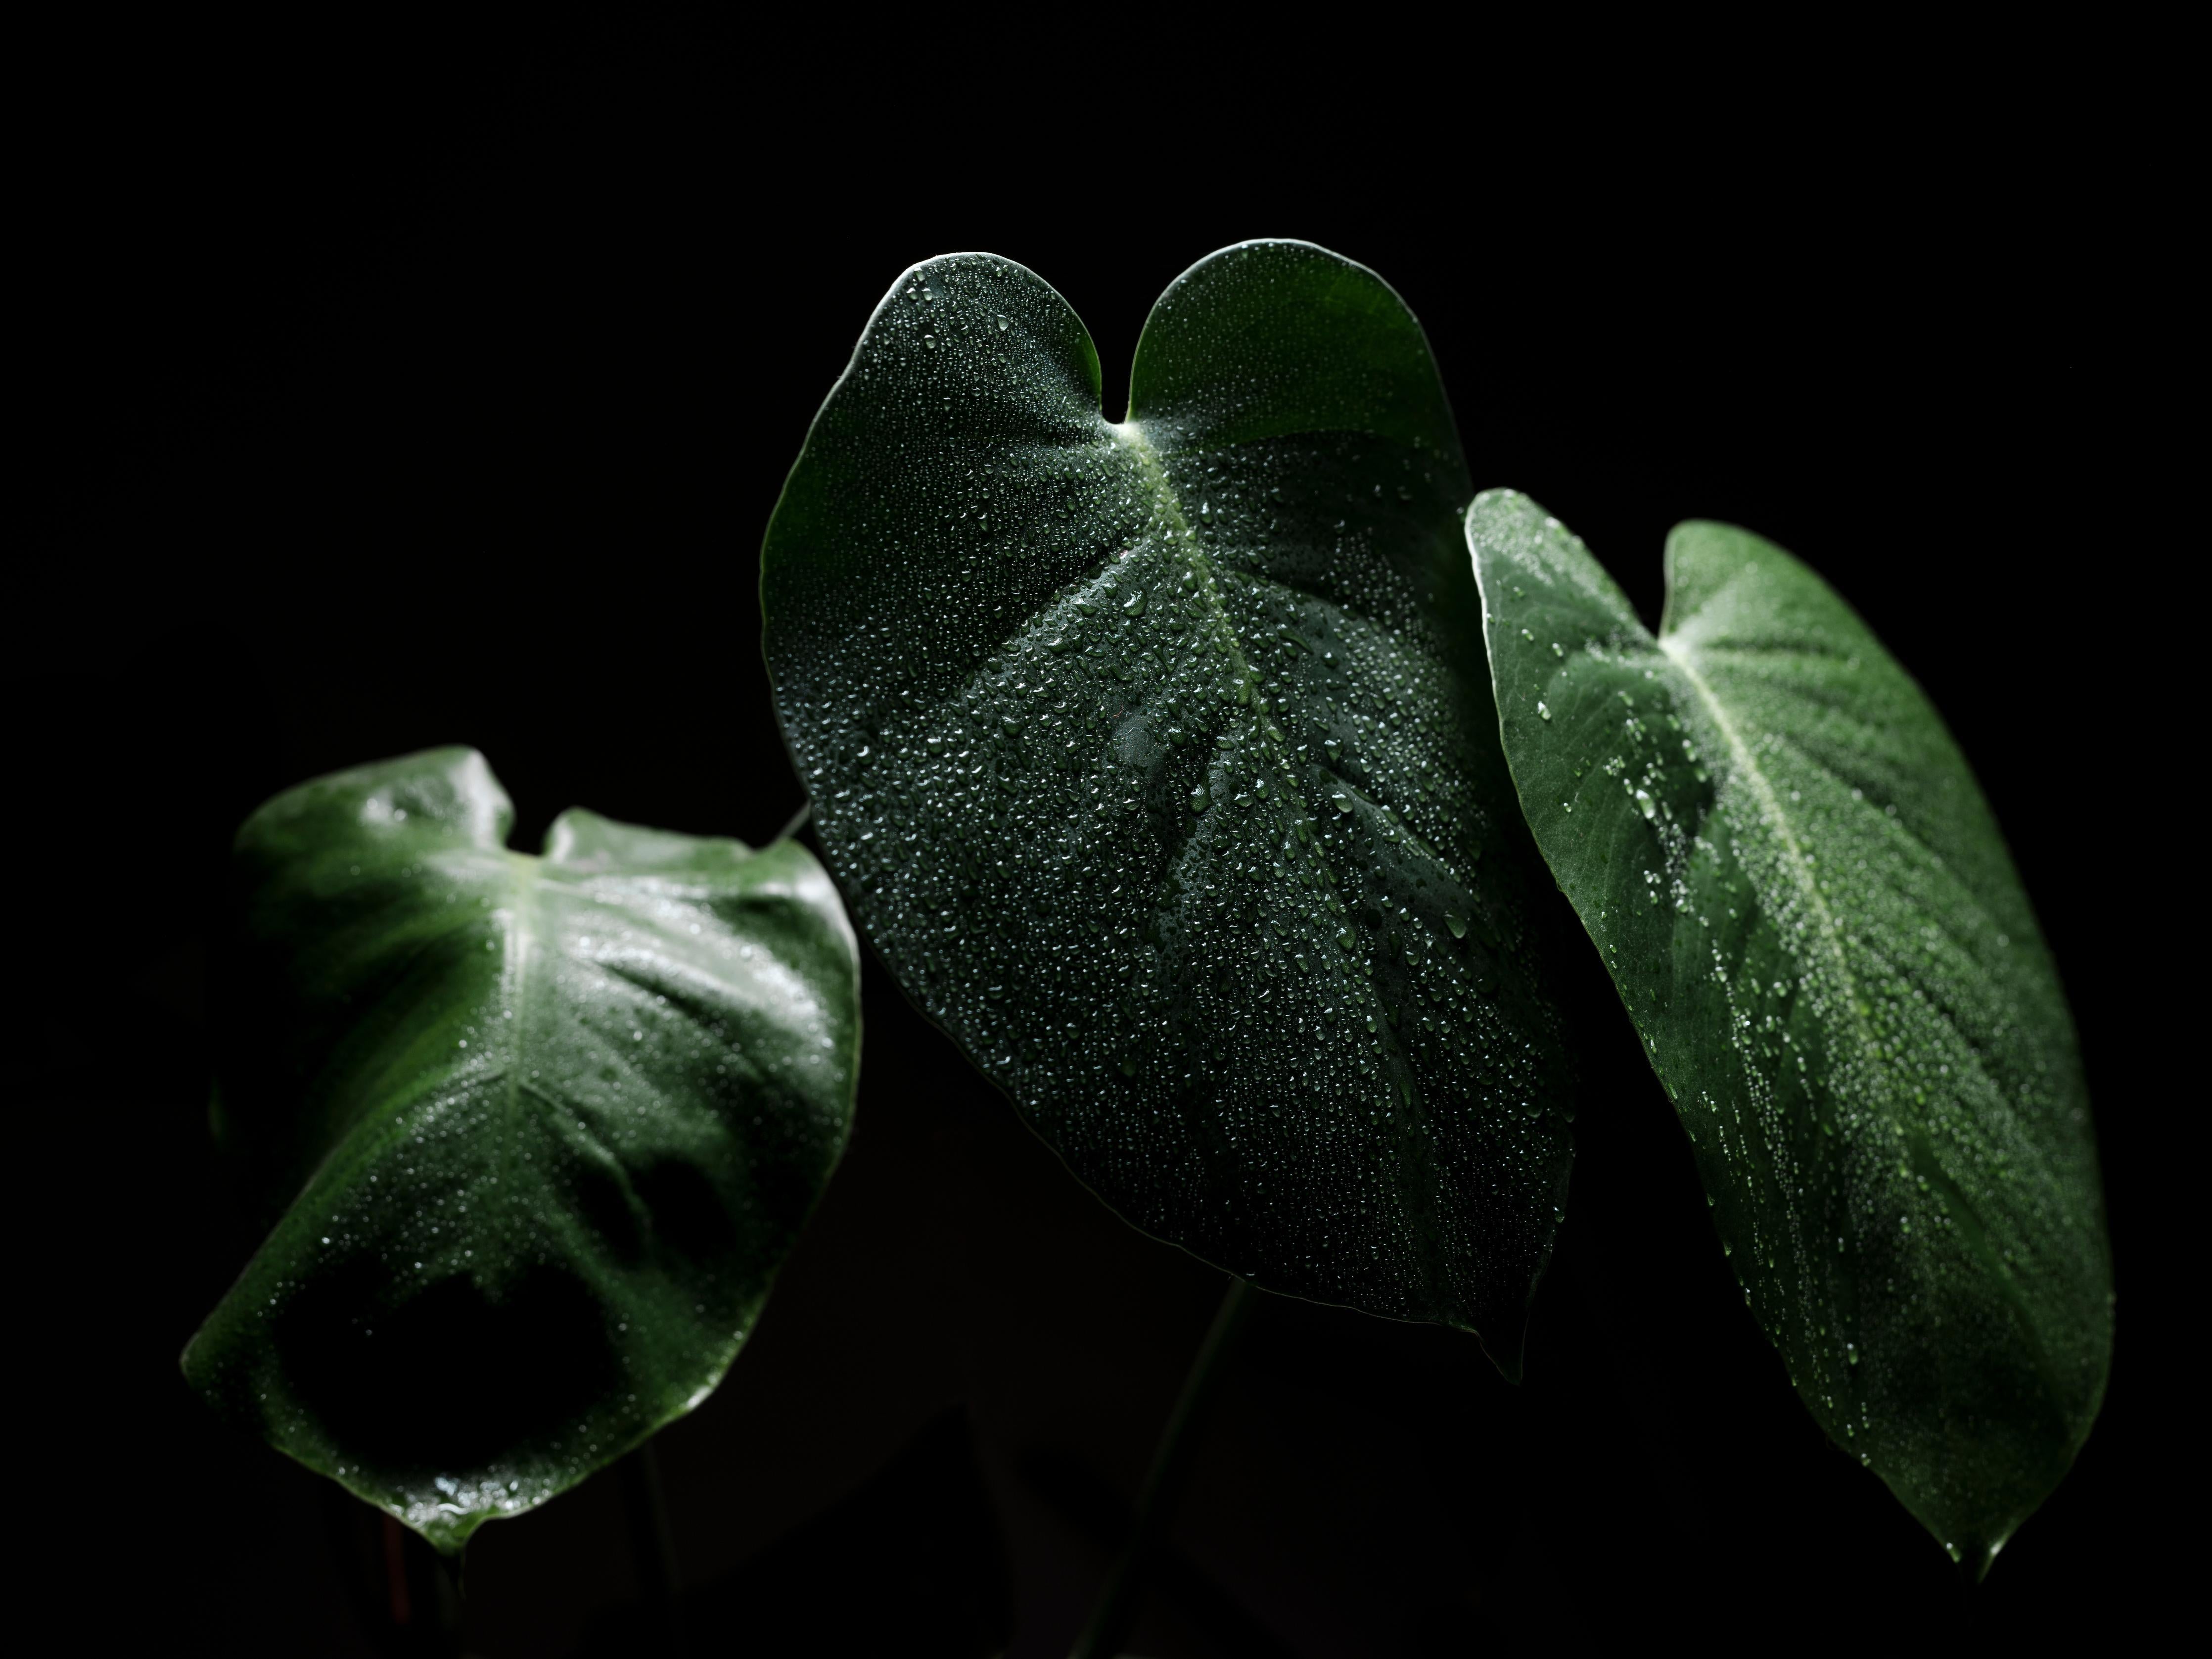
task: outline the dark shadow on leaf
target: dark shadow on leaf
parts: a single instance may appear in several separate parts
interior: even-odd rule
[[[296,1399],[313,1401],[331,1436],[386,1478],[483,1467],[520,1448],[544,1442],[591,1410],[616,1384],[615,1355],[600,1333],[605,1315],[589,1290],[569,1272],[545,1264],[529,1267],[493,1297],[465,1276],[449,1277],[394,1304],[389,1266],[363,1255],[318,1278],[281,1317],[271,1348],[287,1359],[290,1388]]]
[[[706,1174],[694,1164],[667,1158],[633,1175],[632,1188],[647,1210],[657,1243],[694,1266],[729,1266],[742,1245],[737,1223]]]
[[[601,1249],[625,1267],[634,1267],[642,1259],[646,1238],[622,1182],[613,1170],[592,1161],[578,1160],[567,1177],[569,1199],[583,1218],[589,1235]]]

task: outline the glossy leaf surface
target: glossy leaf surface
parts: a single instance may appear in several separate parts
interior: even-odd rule
[[[841,1153],[849,1126],[859,1039],[856,944],[829,880],[805,850],[786,841],[763,850],[635,827],[574,809],[555,820],[541,857],[507,851],[510,803],[477,753],[447,748],[332,775],[276,796],[247,821],[236,839],[234,969],[216,1124],[283,1209],[265,1241],[185,1352],[186,1377],[222,1411],[451,1550],[483,1522],[541,1503],[698,1403],[718,1383],[757,1317],[775,1273]]]
[[[1771,542],[1724,525],[1686,523],[1668,540],[1666,614],[1656,639],[1581,542],[1525,497],[1503,491],[1480,497],[1468,515],[1508,758],[1537,841],[1601,954],[1688,1134],[1732,1264],[1805,1402],[1837,1442],[1879,1473],[1917,1517],[1976,1573],[2061,1479],[2090,1428],[2105,1387],[2112,1333],[2111,1266],[2086,1089],[2057,976],[1991,814],[1959,751],[1920,689],[1820,578]]]
[[[1494,1357],[1516,1369],[1526,1301],[1553,1236],[1569,1162],[1559,1041],[1537,978],[1527,894],[1537,873],[1499,757],[1458,515],[1472,491],[1426,339],[1400,298],[1371,271],[1310,245],[1276,241],[1226,249],[1177,279],[1144,327],[1126,423],[1102,418],[1097,351],[1066,301],[1030,271],[985,254],[939,258],[905,273],[878,309],[792,473],[763,549],[766,646],[785,731],[814,802],[818,837],[857,918],[924,1010],[946,1028],[1085,1181],[1131,1222],[1270,1289],[1481,1330]]]

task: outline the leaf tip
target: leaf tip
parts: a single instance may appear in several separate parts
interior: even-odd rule
[[[1468,1327],[1505,1382],[1517,1388],[1524,1380],[1527,1325],[1525,1317],[1511,1324],[1510,1332],[1504,1330],[1503,1320],[1498,1326],[1487,1328]]]

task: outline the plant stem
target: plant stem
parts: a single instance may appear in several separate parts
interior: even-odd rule
[[[648,1439],[617,1463],[641,1606],[653,1632],[656,1650],[672,1659],[684,1659],[690,1650],[683,1615],[672,1530],[666,1510],[653,1443]]]
[[[779,841],[789,839],[798,834],[811,820],[811,804],[810,798],[804,802],[774,839]]]
[[[1086,1628],[1073,1651],[1073,1659],[1115,1659],[1130,1632],[1144,1592],[1144,1577],[1151,1554],[1170,1523],[1188,1479],[1197,1439],[1192,1429],[1211,1398],[1224,1368],[1220,1363],[1250,1307],[1250,1287],[1244,1279],[1232,1278],[1192,1365],[1157,1447],[1134,1510],[1130,1533]]]

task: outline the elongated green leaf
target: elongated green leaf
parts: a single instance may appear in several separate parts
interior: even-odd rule
[[[947,1028],[1079,1176],[1127,1219],[1269,1288],[1479,1330],[1504,1367],[1516,1369],[1526,1302],[1553,1237],[1570,1157],[1554,1016],[1537,990],[1526,898],[1534,863],[1498,755],[1458,515],[1471,491],[1427,343],[1403,302],[1372,272],[1307,244],[1271,241],[1227,249],[1178,278],[1146,324],[1126,423],[1103,419],[1096,350],[1067,303],[1032,272],[989,255],[951,255],[909,270],[880,305],[792,473],[763,549],[766,647],[784,729],[814,800],[819,838],[858,919],[924,1010]]]
[[[858,1060],[857,947],[829,881],[805,850],[787,842],[762,850],[635,827],[574,809],[554,822],[542,858],[507,851],[508,800],[475,752],[447,748],[325,777],[276,797],[249,819],[236,840],[237,970],[218,1100],[218,1127],[289,1206],[183,1357],[187,1379],[217,1407],[450,1551],[483,1522],[542,1503],[703,1400],[732,1361],[847,1138]]]
[[[1602,955],[1686,1130],[1744,1292],[1814,1416],[1977,1573],[2062,1477],[2091,1426],[2106,1383],[2112,1328],[2110,1259],[2086,1091],[2057,978],[1994,820],[1959,751],[1921,692],[1832,589],[1779,547],[1724,525],[1684,524],[1668,540],[1666,617],[1656,640],[1583,545],[1525,497],[1504,491],[1480,497],[1467,515],[1509,761],[1538,842]]]

